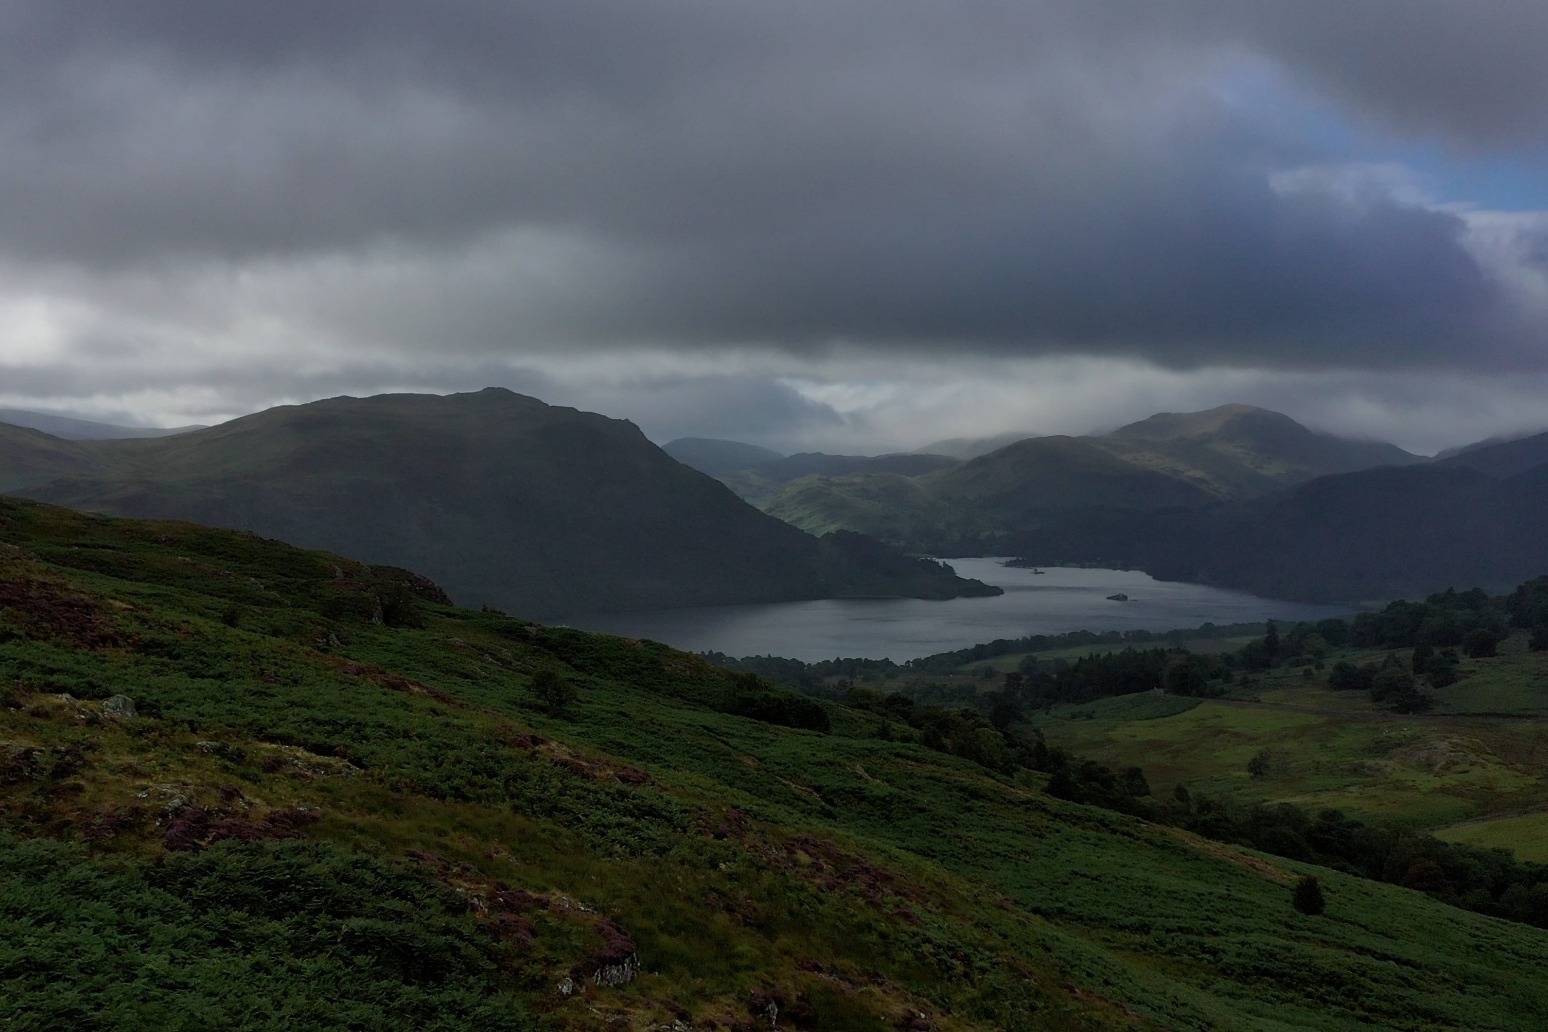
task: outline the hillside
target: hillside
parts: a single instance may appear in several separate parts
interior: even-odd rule
[[[1155,577],[1237,588],[1270,597],[1316,601],[1378,600],[1427,594],[1457,585],[1477,585],[1497,591],[1548,570],[1548,542],[1541,533],[1541,516],[1548,501],[1548,462],[1502,478],[1481,471],[1492,466],[1514,468],[1514,456],[1494,457],[1482,451],[1473,462],[1382,468],[1318,479],[1266,497],[1190,511],[1118,515],[1106,520],[1068,521],[1027,534],[1018,543],[1030,562],[1101,561],[1141,566]]]
[[[1018,535],[1055,523],[1111,518],[1114,513],[1200,507],[1219,501],[1258,497],[1320,476],[1382,465],[1407,465],[1420,460],[1392,445],[1347,440],[1309,430],[1284,415],[1242,405],[1230,405],[1198,413],[1160,414],[1102,436],[1033,438],[1018,441],[960,464],[914,477],[920,492],[904,512],[885,514],[855,501],[860,497],[904,494],[896,485],[868,484],[860,476],[792,482],[758,503],[805,529],[840,527],[856,530],[920,551],[998,549]]]
[[[918,454],[934,454],[943,455],[963,461],[975,458],[1024,439],[1043,436],[1039,433],[1031,431],[1008,431],[991,436],[974,438],[951,438],[935,441],[923,447],[913,450]]]
[[[735,441],[700,438],[679,438],[662,445],[662,450],[681,463],[711,476],[718,476],[751,467],[784,459],[784,454],[766,448]]]
[[[1525,472],[1548,462],[1548,432],[1504,441],[1478,443],[1459,450],[1455,453],[1437,460],[1436,465],[1475,469],[1496,477],[1506,477]]]
[[[1042,775],[963,760],[926,746],[907,723],[785,694],[655,644],[589,635],[446,606],[432,585],[401,572],[186,524],[135,523],[0,499],[0,763],[0,967],[7,980],[0,1022],[36,1028],[432,1029],[1020,1029],[1529,1030],[1548,1022],[1537,976],[1548,959],[1548,933],[1448,907],[1422,894],[1243,850],[1047,796]],[[1308,918],[1291,907],[1291,884],[1314,871],[1327,892],[1327,914]]]
[[[887,542],[910,542],[949,540],[958,536],[957,515],[951,507],[938,499],[919,480],[895,474],[857,474],[835,477],[808,476],[788,483],[763,504],[764,511],[814,535],[865,526],[867,534]]]
[[[634,425],[495,389],[450,397],[415,395],[345,398],[278,408],[207,429],[156,440],[61,442],[38,434],[17,440],[0,463],[0,490],[83,509],[144,517],[176,518],[240,529],[354,557],[427,571],[461,603],[493,605],[529,617],[552,618],[575,612],[818,598],[840,591],[850,571],[829,569],[817,540],[748,506],[714,480],[678,463],[647,441]],[[929,580],[930,597],[980,589],[922,565],[908,581]]]
[[[823,453],[799,453],[788,457],[721,475],[720,479],[745,500],[772,513],[773,507],[768,504],[785,485],[808,478],[824,479],[847,477],[868,478],[917,477],[956,465],[958,460],[943,455],[908,453],[867,456],[836,455]],[[817,532],[803,525],[809,532]]]
[[[1182,476],[1198,476],[1220,498],[1250,497],[1322,476],[1384,466],[1420,463],[1420,458],[1391,444],[1347,439],[1313,431],[1282,414],[1235,403],[1196,413],[1162,413],[1121,428],[1094,440],[1141,465],[1172,468]]]

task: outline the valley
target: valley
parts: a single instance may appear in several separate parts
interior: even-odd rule
[[[1530,973],[1548,959],[1547,809],[1548,589],[1531,579],[1503,597],[1469,589],[1361,608],[1279,601],[1143,572],[970,557],[947,567],[839,525],[814,538],[652,447],[632,425],[496,391],[474,395],[335,399],[162,438],[92,441],[0,426],[0,487],[76,507],[0,498],[0,882],[0,969],[24,989],[0,1005],[4,1020],[48,1027],[178,1027],[178,1020],[259,1028],[756,1029],[1161,1029],[1534,1028],[1548,1019]],[[1018,511],[1040,527],[1156,549],[1195,518],[1246,529],[1250,516],[1375,481],[1500,485],[1538,472],[1532,441],[1321,478],[1268,447],[1225,454],[1216,432],[1288,423],[1233,408],[1136,424],[1106,441],[1031,438],[964,461],[935,455],[777,457],[700,442],[698,461],[759,461],[720,476],[767,505],[800,485],[892,483],[946,520]],[[519,614],[574,614],[589,630],[540,623],[469,598],[515,601]],[[951,533],[987,542],[1031,533],[959,521]],[[85,906],[71,892],[133,899],[129,908]],[[184,522],[114,518],[87,510],[182,515]],[[1513,571],[1452,550],[1457,569]],[[338,547],[338,556],[273,540],[286,535]],[[1297,901],[1314,878],[1324,912]],[[420,563],[454,574],[450,593]]]
[[[830,3],[69,3],[3,0],[0,193],[0,1032],[1546,1032],[1548,1009],[1548,4],[838,1]]]

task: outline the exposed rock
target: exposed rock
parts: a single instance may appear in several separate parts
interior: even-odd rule
[[[104,701],[102,708],[103,715],[124,719],[132,719],[138,716],[135,704],[132,699],[125,695],[117,694]]]
[[[605,941],[604,949],[593,957],[589,965],[593,971],[591,978],[594,984],[600,987],[619,987],[633,981],[641,972],[642,965],[635,943],[612,919],[605,919],[597,926]]]
[[[571,996],[577,989],[576,983],[571,978],[567,977],[559,982],[557,988],[561,995],[567,997]]]
[[[593,983],[600,987],[619,987],[633,981],[641,973],[641,962],[637,953],[632,953],[616,962],[605,964],[599,967],[592,976]]]

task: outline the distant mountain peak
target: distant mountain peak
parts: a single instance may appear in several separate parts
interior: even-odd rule
[[[1186,413],[1158,413],[1147,418],[1118,428],[1106,436],[1154,440],[1165,440],[1186,437],[1195,437],[1219,433],[1231,425],[1246,422],[1297,430],[1310,434],[1314,433],[1287,415],[1275,411],[1241,403],[1230,403],[1202,411]]]

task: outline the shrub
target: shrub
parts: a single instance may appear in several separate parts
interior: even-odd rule
[[[1309,916],[1317,916],[1325,912],[1326,902],[1317,878],[1313,876],[1304,876],[1296,885],[1293,891],[1293,904],[1298,911]]]

